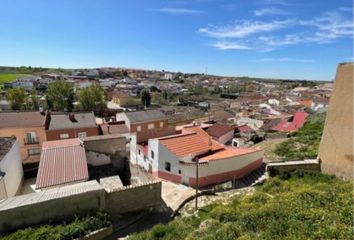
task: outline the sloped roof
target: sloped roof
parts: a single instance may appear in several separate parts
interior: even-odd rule
[[[234,127],[228,126],[230,125],[222,124],[215,124],[213,125],[206,130],[208,131],[206,131],[210,136],[218,138],[232,131],[234,131]]]
[[[45,114],[39,113],[41,112],[35,111],[37,112],[0,112],[0,128],[18,128],[39,127],[43,127],[44,125],[45,118]]]
[[[301,111],[295,113],[294,117],[292,122],[284,121],[281,122],[274,127],[273,126],[272,130],[282,132],[292,132],[296,131],[301,128],[304,124],[308,115],[308,113]]]
[[[85,128],[96,127],[96,122],[94,114],[91,112],[87,112],[89,113],[72,113],[68,114],[64,113],[57,113],[51,114],[51,119],[50,124],[48,130],[68,129],[73,128]],[[71,121],[70,118],[70,114],[73,114],[75,121]]]
[[[255,152],[260,151],[261,151],[261,149],[255,148],[243,148],[227,147],[227,148],[212,154],[204,157],[199,160],[202,161],[210,161],[223,159],[237,156]]]
[[[129,133],[129,129],[127,127],[124,122],[122,123],[117,123],[119,124],[111,123],[104,123],[99,125],[104,135],[105,134],[120,134]]]
[[[157,110],[148,110],[146,111],[127,112],[125,112],[125,113],[131,124],[132,123],[137,123],[153,121],[158,120],[167,119],[167,118],[161,111]]]
[[[159,139],[161,144],[163,145],[177,156],[179,157],[183,157],[191,155],[197,155],[205,153],[209,151],[214,151],[223,149],[223,145],[222,145],[215,141],[211,139],[211,138],[205,131],[198,127],[189,127],[191,128],[186,128],[182,134],[161,138]]]
[[[89,179],[87,163],[85,152],[85,150],[79,139],[66,139],[68,140],[47,141],[43,143],[42,150],[38,172],[36,182],[36,189],[38,189],[55,186],[63,184],[71,183],[79,181],[86,181]]]

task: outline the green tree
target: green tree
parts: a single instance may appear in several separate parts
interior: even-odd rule
[[[20,88],[13,88],[9,90],[8,90],[6,94],[6,98],[11,104],[12,109],[15,110],[20,110],[24,103],[26,99],[26,93],[24,89]]]
[[[39,100],[38,95],[36,90],[34,90],[31,92],[31,96],[30,97],[33,110],[38,110],[39,108]]]
[[[148,89],[143,89],[140,94],[141,98],[141,102],[145,107],[149,107],[151,104],[151,97],[150,93]]]
[[[105,106],[105,96],[104,91],[101,87],[101,86],[97,84],[94,84],[89,87],[83,89],[79,91],[78,96],[78,100],[80,104],[80,109],[86,111],[93,111],[91,110],[97,111],[102,110]]]
[[[74,94],[73,89],[70,83],[63,81],[56,81],[48,85],[48,87],[46,93],[46,95],[48,106],[50,106],[53,110],[58,111],[64,110],[71,111],[73,106],[72,103],[74,99]]]

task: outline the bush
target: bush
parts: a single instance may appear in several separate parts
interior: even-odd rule
[[[69,222],[65,222],[58,224],[54,224],[50,225],[48,224],[35,227],[29,227],[25,229],[20,229],[13,233],[6,235],[0,237],[1,240],[25,240],[30,239],[37,240],[65,240],[76,239],[86,235],[91,232],[102,228],[107,227],[111,224],[109,219],[109,215],[101,212],[96,213],[82,218],[77,217],[73,220]]]

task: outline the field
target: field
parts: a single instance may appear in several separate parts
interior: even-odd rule
[[[0,85],[1,85],[6,82],[11,82],[16,80],[16,78],[30,76],[32,75],[24,74],[0,74]]]

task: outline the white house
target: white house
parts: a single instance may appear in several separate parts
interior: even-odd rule
[[[250,172],[262,165],[263,153],[262,149],[227,147],[212,139],[205,131],[198,127],[191,127],[183,130],[182,133],[165,137],[149,139],[148,144],[140,151],[144,153],[145,158],[139,161],[138,164],[151,171],[154,176],[171,181],[192,186],[196,186],[196,157],[200,160],[198,165],[199,171],[199,186],[205,186],[224,182],[241,178]]]
[[[15,138],[9,137],[1,137],[0,140],[0,199],[12,197],[16,195],[21,191],[21,187],[23,179],[23,171],[19,145]]]

